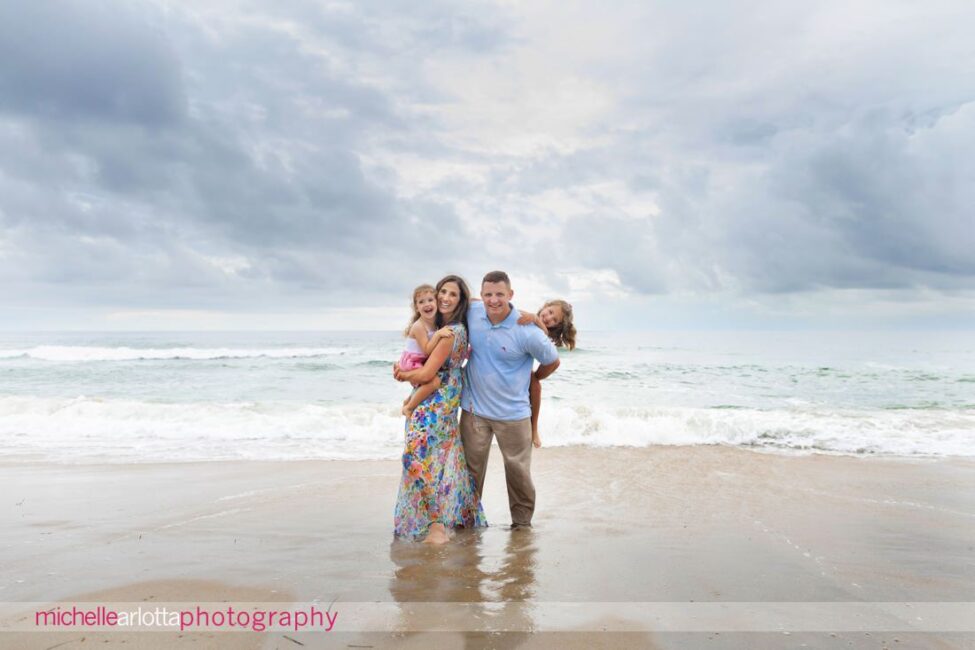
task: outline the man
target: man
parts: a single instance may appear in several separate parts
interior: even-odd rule
[[[532,446],[529,395],[529,386],[534,360],[541,364],[535,374],[540,381],[552,374],[559,366],[558,354],[554,345],[540,328],[533,326],[519,326],[517,322],[519,315],[510,302],[513,293],[508,275],[501,271],[493,271],[484,276],[481,287],[481,303],[473,303],[467,312],[471,355],[465,370],[465,379],[461,401],[462,413],[460,431],[469,470],[475,479],[478,498],[482,495],[485,474],[492,438],[496,436],[504,461],[506,481],[513,529],[530,526],[535,506],[535,490],[530,473]]]

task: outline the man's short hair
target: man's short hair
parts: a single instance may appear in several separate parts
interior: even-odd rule
[[[511,283],[508,275],[503,271],[491,271],[484,276],[482,280],[482,287],[484,283],[491,283],[504,282],[510,291]]]

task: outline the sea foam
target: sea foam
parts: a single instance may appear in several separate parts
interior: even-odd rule
[[[81,397],[67,399],[20,397],[0,398],[0,455],[34,455],[57,460],[97,459],[140,462],[176,460],[279,459],[395,459],[401,452],[405,424],[396,404],[353,403],[329,405],[281,402],[163,403]],[[540,428],[544,446],[644,447],[658,445],[725,445],[780,452],[920,456],[975,456],[972,434],[975,429],[975,411],[939,411],[906,409],[894,411],[839,410],[798,407],[770,410],[673,407],[617,408],[577,404],[570,406],[554,403],[543,407]]]

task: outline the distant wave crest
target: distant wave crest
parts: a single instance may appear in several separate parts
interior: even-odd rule
[[[47,361],[67,362],[122,361],[153,360],[205,360],[251,358],[300,358],[317,357],[341,354],[346,351],[342,348],[329,347],[315,348],[279,348],[257,349],[213,348],[142,348],[120,347],[70,346],[37,346],[29,349],[15,350],[0,350],[0,359],[29,358]]]

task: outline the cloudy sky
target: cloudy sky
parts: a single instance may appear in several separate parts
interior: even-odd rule
[[[968,0],[779,2],[775,0],[692,2],[413,2],[38,0],[0,3],[0,329],[393,329],[405,321],[412,286],[455,271],[477,285],[484,272],[500,267],[512,274],[518,307],[534,307],[550,296],[574,301],[583,328],[975,328],[975,43],[975,5]]]

